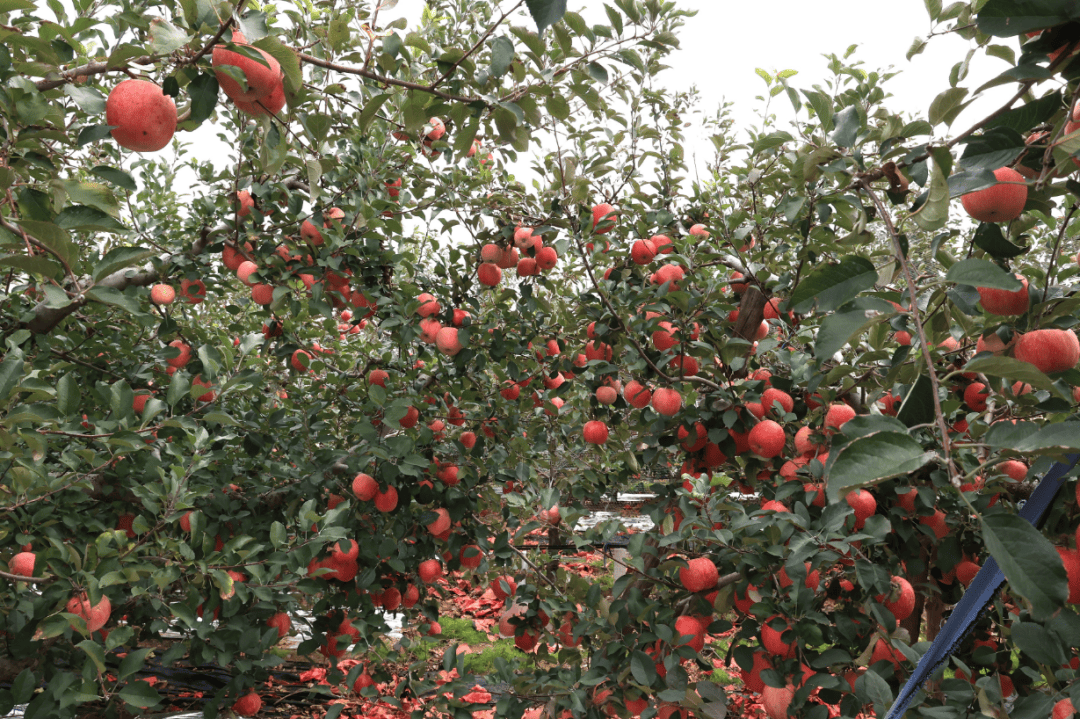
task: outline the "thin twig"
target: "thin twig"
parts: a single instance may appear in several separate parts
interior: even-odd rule
[[[860,184],[875,205],[892,242],[894,250],[903,270],[911,302],[911,313],[917,329],[932,386],[933,402],[936,420],[941,436],[943,453],[944,451],[951,483],[958,484],[959,475],[954,464],[951,449],[951,444],[939,396],[939,383],[934,367],[930,348],[917,304],[916,286],[892,220],[880,199],[871,187],[868,180],[863,179]]]

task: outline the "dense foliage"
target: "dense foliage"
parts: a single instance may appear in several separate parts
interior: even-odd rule
[[[1005,711],[1014,717],[1045,717],[1062,697],[1079,699],[1080,573],[1072,484],[1039,531],[1016,516],[1016,506],[1055,459],[1080,449],[1076,238],[1080,13],[1068,0],[926,2],[936,33],[956,32],[1010,68],[990,84],[1016,86],[1008,104],[959,133],[952,126],[975,93],[963,86],[971,55],[959,61],[929,110],[889,107],[888,76],[832,54],[828,86],[798,88],[795,72],[760,73],[771,101],[791,103],[795,122],[736,129],[723,109],[707,122],[716,153],[707,179],[689,181],[682,131],[699,118],[695,95],[663,91],[664,66],[690,13],[673,1],[613,0],[599,25],[551,0],[430,2],[418,27],[379,23],[379,7],[194,1],[153,4],[0,0],[0,567],[0,712],[29,700],[27,717],[114,716],[159,704],[154,688],[133,678],[163,631],[184,635],[159,661],[221,664],[234,677],[209,706],[251,713],[249,693],[281,659],[271,650],[304,608],[315,621],[301,652],[371,660],[339,678],[351,686],[363,670],[379,678],[386,610],[404,611],[408,627],[438,631],[434,577],[459,570],[483,582],[512,575],[516,644],[543,661],[500,664],[497,716],[724,715],[724,691],[689,677],[706,635],[737,629],[731,653],[771,716],[881,715],[981,563],[992,552],[1010,581],[912,711],[939,719]],[[533,566],[515,545],[539,527],[557,542],[607,542],[623,530],[615,521],[577,532],[586,504],[645,482],[657,495],[645,506],[656,528],[630,537],[628,571],[609,591],[553,566]],[[459,713],[470,682],[442,684],[418,671],[397,687]],[[189,158],[183,133],[212,125],[230,150],[227,170]],[[515,161],[537,179],[527,183],[509,171]]]

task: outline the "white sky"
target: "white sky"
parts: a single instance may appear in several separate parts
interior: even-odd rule
[[[859,47],[848,62],[861,61],[864,70],[896,69],[902,72],[885,86],[895,96],[887,102],[890,109],[924,117],[935,95],[948,87],[950,67],[962,59],[972,43],[952,34],[933,38],[925,51],[908,62],[904,57],[915,36],[925,37],[933,30],[922,0],[901,0],[888,4],[863,0],[760,0],[735,3],[728,0],[679,0],[680,7],[699,11],[679,32],[682,47],[667,59],[670,69],[660,77],[664,86],[684,90],[695,84],[703,96],[700,109],[708,115],[724,100],[732,101],[736,127],[758,126],[761,104],[754,96],[766,94],[765,84],[754,72],[758,66],[773,74],[786,68],[799,71],[789,82],[794,88],[808,88],[829,78],[824,53],[842,55],[852,43]],[[953,126],[953,133],[963,130],[1005,100],[1014,86],[1007,85],[990,91],[961,114]],[[197,156],[221,162],[229,162],[216,135],[218,129],[207,125],[183,138]],[[1003,61],[977,54],[963,86],[974,89],[1008,67]],[[381,11],[379,25],[402,16],[410,23],[404,34],[418,25],[424,0],[401,0],[394,9]],[[601,0],[570,0],[570,8],[581,12],[590,23],[607,23]],[[713,152],[703,133],[688,132],[687,158],[697,153],[706,161]],[[783,94],[773,99],[771,109],[782,122],[793,114],[789,102]],[[509,22],[532,26],[523,9]],[[527,163],[511,169],[520,175]],[[500,7],[509,7],[511,0],[503,0]],[[1017,41],[1005,41],[1016,48]]]

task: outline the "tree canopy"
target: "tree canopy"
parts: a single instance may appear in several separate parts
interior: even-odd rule
[[[910,711],[938,719],[997,712],[1038,718],[1080,691],[1080,559],[1074,481],[1037,530],[1016,512],[1053,460],[1080,451],[1078,263],[1080,9],[1065,0],[925,3],[935,30],[971,41],[929,109],[890,107],[889,73],[866,70],[852,54],[828,55],[829,83],[800,88],[795,71],[759,72],[772,101],[791,103],[795,121],[740,129],[724,107],[704,118],[695,94],[665,91],[666,63],[693,11],[676,1],[612,0],[594,25],[559,0],[430,1],[418,26],[378,19],[395,1],[355,4],[0,0],[0,584],[0,712],[27,703],[26,718],[134,714],[162,706],[159,692],[135,675],[149,662],[220,665],[229,676],[205,710],[253,714],[259,687],[282,660],[272,649],[296,622],[312,620],[298,653],[327,658],[334,682],[414,715],[468,716],[469,681],[414,670],[382,697],[383,665],[439,631],[440,576],[497,586],[518,651],[494,673],[510,688],[494,697],[496,716],[734,716],[733,692],[698,676],[731,659],[769,717],[881,716],[979,567],[993,555],[1009,581]],[[532,559],[521,542],[539,531],[553,546],[626,542],[625,573],[609,587]],[[617,518],[585,529],[577,523],[598,503],[643,487],[651,530],[629,533]],[[684,132],[692,122],[708,129],[715,154],[704,177],[689,175]],[[184,148],[186,133],[210,126],[219,134],[229,162],[203,163]],[[1009,68],[982,89],[963,85],[974,53],[999,57]],[[1016,88],[1006,104],[980,120],[963,113],[975,95],[998,84]],[[407,636],[389,646],[387,612],[403,612]],[[464,675],[463,657],[450,649],[443,668]],[[723,657],[706,638],[727,633],[731,646]],[[167,631],[182,637],[163,652],[150,648]]]

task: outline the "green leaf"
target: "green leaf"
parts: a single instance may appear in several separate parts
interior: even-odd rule
[[[190,380],[185,373],[177,372],[172,376],[166,396],[166,400],[170,407],[174,407],[180,401],[185,398],[190,388]]]
[[[91,207],[101,211],[114,218],[118,218],[120,213],[119,202],[114,193],[108,186],[95,182],[83,182],[68,180],[63,180],[62,185],[67,194],[71,204]]]
[[[276,521],[272,523],[270,531],[270,538],[272,543],[275,548],[279,548],[284,545],[287,539],[285,526],[280,521]]]
[[[946,125],[950,125],[962,109],[966,106],[963,101],[969,92],[967,88],[954,87],[946,90],[937,95],[931,104],[928,113],[928,119],[934,126],[944,122]]]
[[[863,297],[855,300],[843,310],[827,316],[823,321],[819,330],[814,347],[814,353],[819,362],[828,359],[855,336],[873,325],[886,321],[896,310],[886,301],[875,298]]]
[[[854,104],[845,108],[835,115],[835,129],[832,136],[833,142],[840,147],[847,148],[853,145],[862,126],[862,120],[858,108]]]
[[[1027,147],[1022,136],[1016,131],[1006,127],[1000,127],[984,131],[982,135],[969,138],[964,151],[958,163],[958,168],[965,170],[985,169],[992,172],[1013,162]]]
[[[84,294],[89,298],[95,301],[119,307],[135,315],[139,315],[144,314],[139,302],[134,298],[114,288],[97,286],[90,289]]]
[[[1009,357],[1001,356],[987,356],[974,359],[965,364],[964,371],[980,373],[990,376],[1005,378],[1011,382],[1021,381],[1031,385],[1036,388],[1047,390],[1060,394],[1051,379],[1030,363]]]
[[[976,287],[984,287],[1011,291],[1015,292],[1022,289],[1023,285],[1012,273],[1008,273],[992,262],[977,258],[971,258],[955,263],[946,274],[946,281]]]
[[[238,19],[239,28],[249,42],[254,42],[267,36],[268,32],[267,23],[267,17],[265,13],[261,11],[248,11],[243,17]],[[383,6],[385,9],[385,2]]]
[[[1028,32],[1052,27],[1080,19],[1080,6],[1069,0],[988,0],[977,14],[976,21],[979,32],[998,37],[1014,37]]]
[[[219,85],[215,75],[207,73],[200,73],[187,87],[191,100],[191,113],[189,121],[197,125],[208,119],[212,115],[218,100]]]
[[[0,364],[0,403],[4,402],[20,380],[22,376],[24,364],[23,356],[21,352],[11,351]]]
[[[837,309],[856,297],[860,293],[873,287],[878,279],[878,274],[872,262],[858,255],[845,256],[839,264],[823,265],[809,275],[798,286],[789,301],[790,308],[797,313],[806,313],[817,303],[817,312],[823,314]]]
[[[935,457],[935,453],[925,451],[918,441],[906,434],[899,432],[880,432],[857,438],[830,454],[827,470],[827,494],[830,501],[835,502],[854,487],[870,485],[880,481],[916,471]]]
[[[874,704],[875,716],[884,716],[893,702],[893,693],[888,683],[874,671],[867,670],[861,673],[855,681],[855,692],[860,701],[865,704]]]
[[[503,36],[494,39],[491,44],[491,65],[490,74],[494,77],[502,77],[510,67],[513,61],[515,54],[514,46],[511,40]]]
[[[30,257],[23,254],[15,254],[11,255],[0,256],[0,267],[13,267],[28,273],[35,274],[54,279],[60,276],[64,272],[63,267],[46,255],[39,255]]]
[[[823,131],[828,132],[832,129],[833,113],[833,102],[831,97],[825,93],[819,90],[809,91],[804,90],[803,93],[807,100],[819,119]]]
[[[908,427],[932,422],[935,418],[933,383],[928,375],[920,375],[905,397],[900,409],[897,413],[897,419]]]
[[[327,38],[332,48],[336,51],[341,51],[347,46],[350,38],[350,18],[348,14],[342,13],[338,13],[333,16],[330,21],[327,32]]]
[[[992,171],[985,169],[958,172],[948,177],[949,193],[951,198],[955,198],[965,194],[990,187],[998,183]]]
[[[372,122],[383,104],[393,96],[389,93],[374,95],[368,100],[363,109],[357,117],[356,124],[362,135],[366,133]]]
[[[57,402],[58,410],[61,414],[68,415],[73,414],[79,406],[81,395],[76,377],[73,373],[67,373],[59,379],[57,386]]]
[[[68,83],[63,86],[63,90],[64,94],[71,98],[85,113],[92,115],[97,115],[105,112],[106,98],[95,88]]]
[[[1065,664],[1069,661],[1056,638],[1042,626],[1033,622],[1014,622],[1010,628],[1010,637],[1019,649],[1037,662],[1050,666],[1060,666]]]
[[[76,142],[77,146],[81,147],[92,143],[97,142],[110,136],[112,126],[105,124],[83,126],[80,130]]]
[[[640,684],[647,686],[651,686],[656,679],[657,675],[655,667],[655,661],[642,651],[634,651],[631,656],[631,672],[635,680]]]
[[[983,222],[977,227],[973,238],[974,244],[992,256],[998,259],[1008,259],[1028,252],[1030,248],[1018,246],[1005,237],[997,223],[989,223]]]
[[[52,222],[40,222],[23,220],[19,222],[22,229],[30,236],[35,238],[47,247],[55,252],[58,257],[70,267],[73,267],[77,259],[77,247],[73,244],[67,231]]]
[[[107,165],[98,165],[89,171],[99,177],[132,192],[139,188],[135,183],[135,178],[125,172],[121,169]]]
[[[932,169],[928,189],[928,195],[926,201],[910,217],[920,229],[931,233],[947,225],[949,215],[950,197],[948,179],[937,161],[933,159],[930,164]]]
[[[1030,423],[1019,423],[1015,425],[1003,423],[996,424],[983,436],[983,441],[992,447],[1010,449],[1023,453],[1055,453],[1080,451],[1080,422],[1065,422],[1040,428]]]
[[[586,72],[596,81],[605,84],[609,82],[609,77],[608,73],[604,67],[598,63],[594,62],[591,62],[586,65]]]
[[[262,49],[278,60],[283,72],[286,89],[291,93],[297,93],[303,85],[303,76],[298,56],[294,51],[284,45],[272,35],[267,36],[251,44]]]
[[[566,120],[570,115],[570,106],[566,99],[560,95],[554,94],[546,100],[546,108],[551,115],[561,120]]]
[[[544,30],[549,26],[559,21],[565,13],[567,8],[567,4],[566,0],[526,0],[526,4],[531,15],[537,26],[537,31],[538,35],[542,35]]]
[[[95,264],[92,276],[95,282],[99,281],[117,271],[136,264],[156,255],[156,251],[141,247],[119,247],[111,250]]]
[[[104,649],[100,644],[90,639],[86,639],[75,645],[80,649],[84,651],[96,667],[99,673],[104,673],[106,670]]]
[[[120,690],[119,695],[125,702],[133,706],[144,709],[150,708],[155,706],[161,702],[161,697],[158,692],[145,681],[136,680],[126,685]]]
[[[168,55],[181,48],[191,40],[191,36],[168,21],[160,18],[153,18],[150,23],[148,48],[152,54]]]
[[[1027,521],[1016,515],[1008,513],[999,513],[981,517],[982,532],[987,549],[997,562],[1009,583],[1011,590],[1031,603],[1033,619],[1043,621],[1048,618],[1064,604],[1069,594],[1066,573],[1062,560],[1047,538]]]
[[[118,233],[125,232],[129,229],[112,217],[99,209],[82,205],[74,205],[66,208],[56,217],[56,224],[64,230],[89,231],[89,232],[104,231]]]
[[[1006,127],[1020,133],[1024,133],[1049,120],[1062,106],[1063,100],[1061,91],[1055,91],[1036,100],[1024,104],[999,115],[986,123],[985,128]]]
[[[18,206],[21,216],[26,220],[42,222],[50,222],[54,216],[50,198],[45,192],[24,186],[18,189]]]
[[[136,672],[144,666],[146,657],[154,649],[145,647],[127,652],[127,656],[121,661],[118,672],[117,679],[122,680]]]

